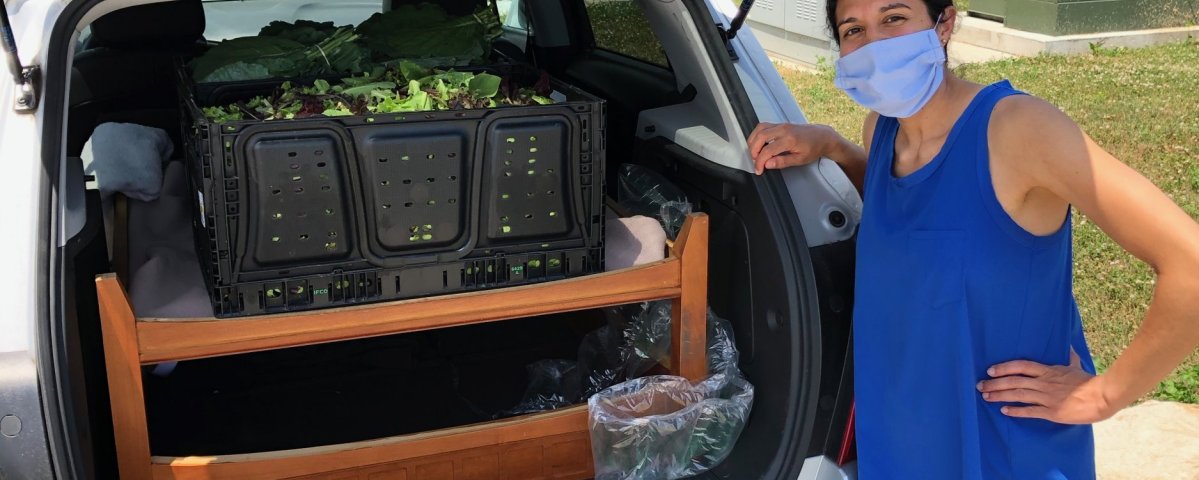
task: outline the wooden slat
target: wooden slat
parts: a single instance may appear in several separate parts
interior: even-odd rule
[[[672,258],[630,269],[541,284],[461,294],[298,313],[270,315],[238,319],[140,319],[137,328],[141,353],[140,362],[144,364],[209,357],[456,326],[676,297],[681,291],[680,259]]]
[[[693,380],[699,380],[708,374],[706,346],[707,310],[708,224],[708,215],[700,213],[688,216],[671,250],[673,256],[681,258],[681,275],[682,279],[681,294],[672,300],[672,335],[671,370],[677,375]]]
[[[198,480],[215,478],[245,480],[282,478],[323,473],[457,452],[504,445],[518,446],[522,443],[541,438],[587,431],[587,406],[581,405],[565,409],[475,425],[369,441],[284,451],[207,457],[152,457],[154,479]],[[498,471],[496,475],[487,478],[499,478]]]
[[[101,325],[118,465],[121,478],[127,480],[141,480],[151,478],[151,469],[147,459],[150,455],[146,414],[134,316],[124,289],[114,274],[106,274],[96,279]]]

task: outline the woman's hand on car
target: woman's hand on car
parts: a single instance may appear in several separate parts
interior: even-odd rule
[[[812,163],[824,156],[836,145],[839,136],[830,126],[810,124],[783,124],[761,123],[751,134],[748,139],[750,153],[754,161],[755,173],[760,175],[767,169],[779,169]]]

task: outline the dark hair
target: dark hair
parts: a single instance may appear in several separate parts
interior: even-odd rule
[[[839,47],[841,42],[837,26],[837,21],[835,11],[839,0],[826,0],[827,25],[833,38]],[[936,22],[939,16],[949,7],[954,5],[954,0],[923,0],[929,12],[931,22]]]

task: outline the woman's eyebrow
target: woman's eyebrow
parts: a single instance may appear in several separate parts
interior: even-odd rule
[[[900,8],[911,9],[911,7],[903,3],[894,3],[886,5],[880,8],[880,13],[885,12],[889,10],[896,9]]]
[[[900,8],[907,9],[911,10],[911,7],[903,3],[893,3],[884,6],[880,8],[880,12],[885,12],[889,10],[900,9]],[[854,17],[849,17],[837,23],[838,28],[843,25],[854,22],[859,21]]]

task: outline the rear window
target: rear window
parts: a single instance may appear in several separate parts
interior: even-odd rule
[[[323,0],[316,2],[309,0],[203,0],[206,22],[205,39],[211,41],[219,41],[233,38],[257,35],[262,28],[274,21],[282,21],[292,23],[298,20],[309,20],[319,22],[331,21],[336,25],[357,25],[372,15],[383,11],[383,0]]]
[[[660,42],[651,29],[649,23],[640,7],[632,0],[587,0],[586,6],[594,37],[596,47],[653,64],[665,67],[669,66],[665,53]]]

